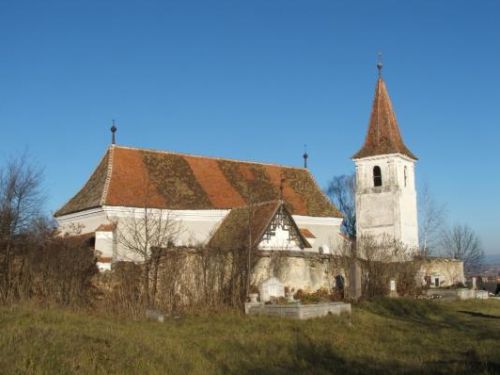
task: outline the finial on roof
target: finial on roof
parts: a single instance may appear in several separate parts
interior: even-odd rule
[[[382,58],[383,55],[382,52],[378,52],[377,57],[377,61],[378,77],[381,78],[382,76],[383,61]]]
[[[111,130],[112,136],[112,144],[114,145],[116,143],[115,134],[117,130],[117,127],[115,125],[115,121],[113,118],[112,122],[112,126],[110,130]]]
[[[303,156],[304,162],[304,168],[308,169],[307,168],[307,161],[309,156],[307,152],[307,145],[304,145],[304,152]]]

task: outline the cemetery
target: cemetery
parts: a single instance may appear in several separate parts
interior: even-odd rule
[[[343,302],[322,302],[311,304],[304,304],[299,300],[295,300],[291,292],[285,294],[285,287],[277,278],[273,277],[263,282],[260,287],[260,300],[253,294],[250,301],[245,303],[245,313],[249,315],[264,315],[297,319],[303,320],[308,319],[322,317],[329,315],[339,315],[343,313],[351,314],[351,304]]]

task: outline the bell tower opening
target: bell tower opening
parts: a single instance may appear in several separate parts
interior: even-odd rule
[[[377,187],[382,186],[382,176],[381,169],[379,166],[375,166],[373,169],[373,178],[374,186]]]

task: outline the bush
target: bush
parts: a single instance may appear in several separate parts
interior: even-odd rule
[[[95,293],[95,289],[91,280],[98,271],[94,254],[82,236],[68,237],[61,237],[53,235],[40,238],[35,238],[26,236],[11,243],[12,255],[5,266],[7,270],[5,279],[0,287],[4,303],[17,301],[25,299],[34,299],[43,303],[54,303],[63,305],[82,306],[90,303]]]
[[[295,293],[294,298],[299,301],[303,304],[309,304],[322,303],[336,301],[340,300],[340,294],[336,292],[331,292],[325,288],[321,288],[312,293],[304,292],[301,288]]]

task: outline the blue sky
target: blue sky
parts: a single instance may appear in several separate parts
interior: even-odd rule
[[[54,211],[81,187],[109,145],[111,119],[117,119],[119,144],[217,156],[300,165],[304,144],[308,146],[311,170],[323,187],[332,176],[354,171],[350,156],[360,147],[365,136],[376,78],[376,52],[384,52],[384,74],[406,144],[420,159],[417,165],[417,181],[427,182],[436,200],[447,205],[449,222],[467,222],[480,234],[486,253],[500,253],[500,2],[496,1],[266,1],[68,1],[0,1],[0,159],[27,151],[45,170],[48,210]]]

